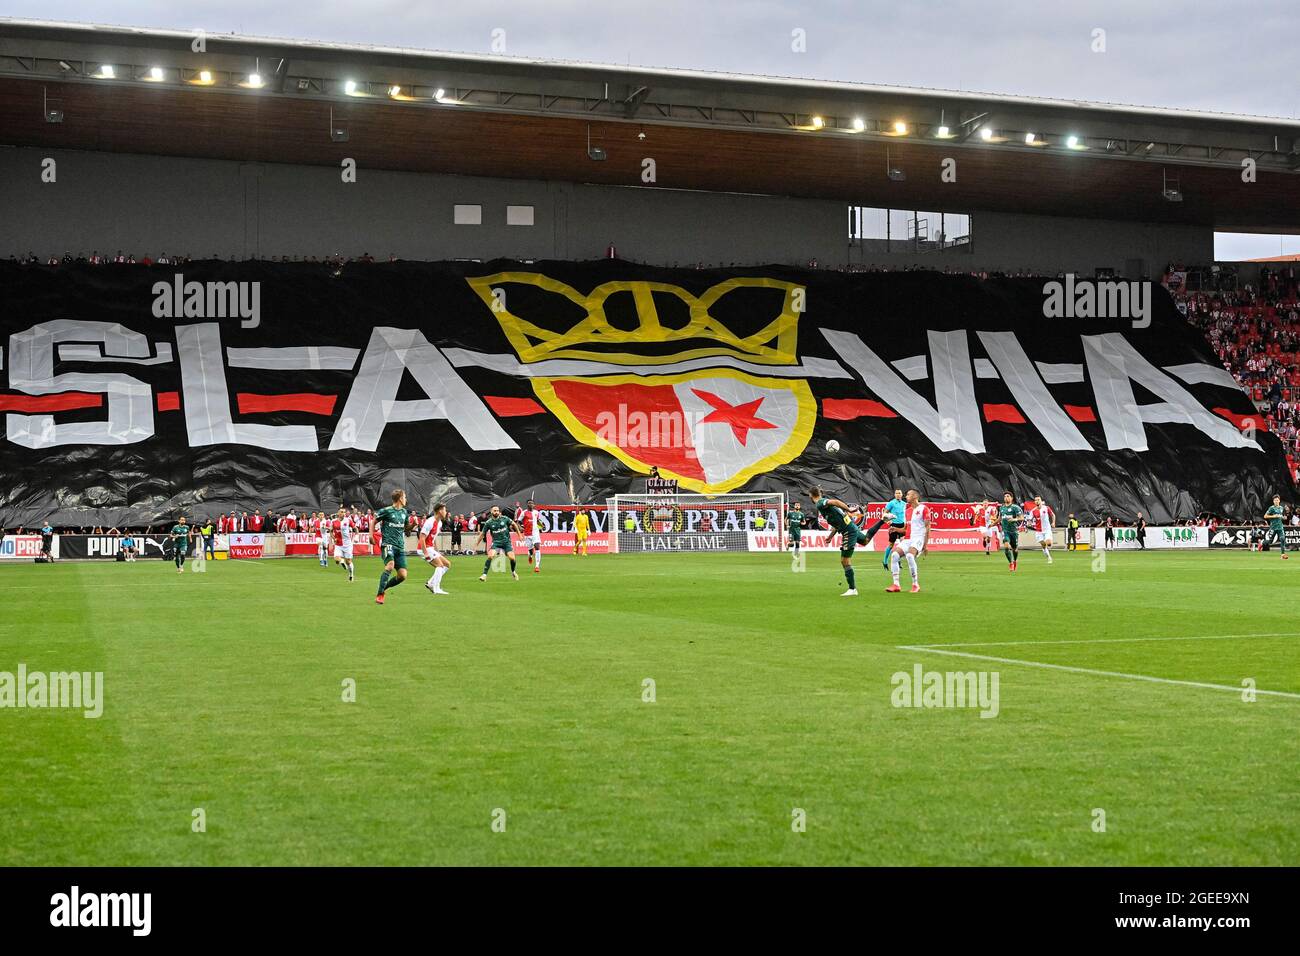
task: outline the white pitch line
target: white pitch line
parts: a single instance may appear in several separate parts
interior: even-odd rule
[[[925,648],[982,647],[1028,645],[1106,644],[1111,643],[1179,641],[1300,636],[1300,632],[1265,632],[1263,633],[1215,635],[1165,636],[1100,639],[1026,640],[994,642],[973,642],[913,645],[912,646]]]
[[[1244,687],[1174,679],[1054,664],[940,649],[932,646],[900,645],[896,649],[975,659],[1096,676],[1111,677],[1155,683],[1211,689],[1241,693]],[[1255,689],[1252,693],[1300,700],[1300,693]]]

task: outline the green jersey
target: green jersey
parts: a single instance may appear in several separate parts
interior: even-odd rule
[[[403,507],[390,506],[380,509],[376,514],[376,521],[381,532],[381,544],[405,553],[405,532],[409,518],[409,510]]]
[[[831,528],[842,533],[848,530],[850,523],[842,510],[830,504],[828,498],[820,498],[815,503],[815,508],[820,515],[825,518]]]
[[[788,529],[791,534],[797,535],[801,532],[803,517],[802,512],[798,510],[793,510],[788,513],[787,518]]]
[[[174,549],[182,554],[188,552],[189,537],[191,533],[191,527],[187,524],[176,524],[171,531],[171,535]]]
[[[1279,505],[1273,505],[1267,509],[1264,516],[1269,522],[1270,528],[1275,531],[1280,532],[1284,531],[1283,521],[1284,515],[1284,509]]]
[[[998,516],[1000,521],[1001,527],[1004,532],[1011,532],[1017,530],[1018,524],[1024,513],[1021,506],[1014,503],[1010,505],[1005,504],[998,506]]]
[[[502,515],[495,517],[489,517],[484,524],[484,533],[491,541],[494,548],[498,550],[510,550],[510,519]]]

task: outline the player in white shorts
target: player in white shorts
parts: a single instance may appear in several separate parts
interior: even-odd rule
[[[445,504],[436,505],[433,512],[422,524],[418,534],[417,549],[434,569],[433,575],[426,584],[426,588],[435,595],[442,595],[450,593],[441,588],[441,580],[450,567],[450,561],[436,549],[437,538],[447,517],[447,510]]]
[[[891,557],[891,569],[893,584],[885,590],[889,592],[900,592],[900,559],[906,559],[912,580],[911,593],[920,592],[919,577],[916,559],[920,555],[925,553],[931,524],[929,507],[919,502],[919,493],[913,488],[907,492],[906,501],[911,512],[908,524],[908,533],[906,538],[896,542]]]
[[[341,506],[332,525],[333,537],[335,541],[333,555],[336,562],[348,572],[348,579],[351,584],[355,579],[355,573],[353,559],[353,520],[345,508]]]
[[[978,507],[978,517],[982,522],[981,529],[982,543],[987,557],[991,552],[991,548],[996,540],[998,534],[997,507],[986,499]]]
[[[1053,540],[1054,513],[1050,507],[1045,504],[1041,496],[1035,496],[1034,505],[1030,513],[1030,520],[1035,530],[1035,539],[1046,557],[1048,564],[1052,563],[1051,548]]]
[[[327,568],[329,559],[331,542],[331,534],[328,520],[322,511],[313,516],[312,524],[316,532],[319,564],[323,568]]]
[[[529,555],[529,562],[532,566],[534,572],[540,572],[540,563],[542,552],[540,529],[540,511],[536,508],[534,499],[528,499],[527,508],[520,516],[520,523]]]

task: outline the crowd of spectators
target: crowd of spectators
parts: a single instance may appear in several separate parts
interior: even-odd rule
[[[52,255],[44,259],[32,252],[20,256],[10,255],[7,260],[12,264],[23,265],[65,266],[75,264],[104,265],[184,265],[195,261],[191,255],[172,255],[162,252],[153,257],[146,253],[137,258],[134,253],[125,253],[120,249],[111,255],[94,250],[88,255],[81,251],[74,255],[66,250],[62,255]],[[270,256],[260,261],[283,263],[291,262],[317,264],[336,269],[350,263],[373,263],[379,260],[367,253],[353,257],[337,253],[322,257],[314,256]],[[203,261],[243,261],[233,255],[226,257],[215,254]],[[388,262],[400,261],[394,253],[387,257]]]
[[[1201,331],[1226,368],[1244,388],[1262,415],[1261,425],[1280,439],[1285,449],[1290,474],[1300,484],[1300,360],[1300,281],[1295,267],[1261,268],[1258,284],[1235,285],[1230,288],[1178,289],[1174,298],[1190,324]]]

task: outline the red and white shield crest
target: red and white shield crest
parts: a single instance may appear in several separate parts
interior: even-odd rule
[[[686,487],[706,493],[721,493],[741,485],[751,477],[794,459],[804,448],[811,436],[817,404],[805,380],[759,377],[724,367],[685,374],[659,376],[621,375],[586,378],[534,378],[536,394],[578,440],[604,449],[639,471],[656,465],[666,477],[675,477]]]

